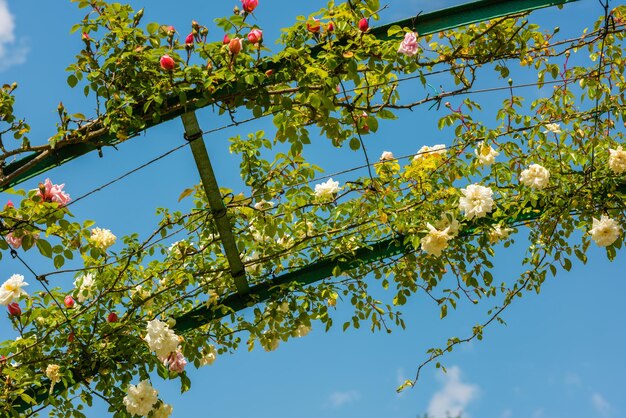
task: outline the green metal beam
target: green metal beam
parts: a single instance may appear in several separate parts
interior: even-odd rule
[[[579,0],[480,0],[440,10],[372,28],[370,32],[374,34],[381,39],[388,39],[387,32],[390,27],[395,25],[408,28],[421,35],[426,35],[483,21],[519,13],[529,12],[533,10],[554,6],[558,6]]]
[[[422,35],[429,34],[485,20],[556,5],[560,5],[579,0],[481,0],[464,4],[371,28],[370,33],[381,39],[388,39],[387,33],[389,28],[394,25],[410,28]],[[115,145],[120,142],[116,136],[104,129],[96,120],[93,124],[80,128],[78,132],[87,135],[82,141],[66,145],[59,143],[57,149],[34,153],[9,164],[0,171],[0,191],[7,189],[94,150],[101,149],[103,145]],[[147,117],[143,128],[135,132],[126,132],[128,138],[138,135],[140,132],[180,116],[189,111],[203,108],[231,95],[250,93],[235,90],[229,84],[219,88],[209,96],[201,88],[187,93],[188,101],[182,104],[177,96],[166,100],[167,105],[157,121]],[[261,67],[278,68],[283,64],[269,60]],[[320,52],[322,48],[320,44],[310,50],[313,56]],[[143,110],[141,104],[136,106],[134,114],[140,114]]]
[[[248,292],[249,286],[246,280],[245,271],[236,242],[223,200],[208,154],[199,124],[196,115],[194,111],[183,114],[181,118],[184,126],[186,137],[190,142],[190,145],[213,216],[220,238],[231,272],[238,294],[243,295]]]

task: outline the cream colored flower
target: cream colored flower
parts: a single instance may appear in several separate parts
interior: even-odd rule
[[[173,407],[170,405],[163,403],[162,403],[159,408],[154,411],[152,417],[153,418],[169,418],[173,411]]]
[[[51,387],[50,385],[49,393],[51,394],[56,383],[60,382],[61,380],[60,366],[56,364],[49,364],[46,369],[46,375],[51,382]]]
[[[341,189],[339,186],[339,182],[333,181],[331,177],[328,181],[315,185],[315,196],[319,198],[333,198],[336,193]]]
[[[89,273],[78,277],[74,282],[74,287],[76,287],[78,292],[76,296],[79,303],[82,303],[93,296],[93,292],[95,284],[93,274]]]
[[[425,158],[433,156],[440,156],[446,154],[446,146],[442,144],[438,144],[431,147],[427,146],[422,146],[413,158],[413,161],[416,161],[422,158]]]
[[[489,231],[488,236],[490,244],[494,244],[501,240],[506,239],[513,231],[513,229],[509,228],[503,228],[499,225],[495,225],[491,231]]]
[[[492,211],[494,207],[493,192],[489,187],[485,187],[477,184],[472,184],[461,190],[463,194],[459,202],[459,209],[464,212],[466,219],[480,218],[485,217],[487,213]]]
[[[112,234],[110,230],[98,228],[97,227],[92,229],[91,233],[91,237],[90,239],[92,243],[101,249],[105,250],[114,244],[116,240],[116,236]]]
[[[392,152],[388,151],[385,151],[381,154],[380,161],[391,161],[395,160],[395,158]]]
[[[201,358],[200,363],[201,366],[212,365],[215,361],[217,357],[217,351],[213,345],[210,345],[208,351],[205,355]]]
[[[144,339],[148,344],[151,351],[155,352],[155,353],[159,359],[167,358],[171,353],[176,351],[179,343],[179,338],[167,324],[157,319],[147,322],[147,333]]]
[[[609,149],[610,156],[609,157],[609,168],[616,174],[621,174],[626,172],[626,151],[622,150],[622,146],[618,146],[617,149]]]
[[[597,245],[603,247],[608,246],[615,242],[620,235],[621,229],[616,221],[603,214],[600,219],[592,218],[593,222],[592,229],[588,232]]]
[[[127,410],[130,414],[146,417],[153,409],[158,400],[158,391],[152,387],[147,380],[143,380],[137,385],[129,385],[127,391],[127,395],[123,398],[123,402]]]
[[[24,276],[18,274],[14,274],[8,279],[4,282],[0,288],[0,305],[6,306],[13,302],[17,300],[22,296],[27,296],[27,293],[21,288],[28,285],[28,283],[24,282]]]
[[[272,208],[276,205],[275,204],[273,201],[269,201],[261,200],[254,205],[254,208],[258,210],[267,210]]]
[[[474,150],[474,152],[478,160],[478,164],[487,166],[491,165],[495,162],[495,158],[500,154],[494,149],[488,145],[483,144]]]
[[[545,129],[544,133],[552,133],[556,134],[561,133],[560,126],[558,123],[549,123],[545,125],[546,131]]]
[[[435,229],[429,222],[426,225],[429,231],[427,235],[422,239],[421,244],[421,249],[427,253],[436,256],[440,256],[442,251],[448,246],[448,241],[453,238],[449,233],[449,228],[447,228],[442,231]]]
[[[542,166],[538,164],[532,164],[520,174],[520,181],[526,186],[540,190],[546,187],[549,181],[550,175],[549,171]]]

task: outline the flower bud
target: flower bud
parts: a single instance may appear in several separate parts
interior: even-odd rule
[[[185,42],[188,46],[189,45],[194,43],[194,35],[195,34],[191,33],[189,34],[188,34],[185,40]]]
[[[262,40],[262,31],[258,29],[254,29],[250,31],[250,32],[247,36],[250,43],[255,44],[255,45],[261,42]]]
[[[234,38],[230,40],[229,45],[229,50],[232,55],[236,55],[241,51],[242,47],[242,42],[241,38]]]
[[[191,26],[192,24],[192,29],[196,29],[196,31],[199,27],[199,25],[197,21],[193,20],[192,19]]]
[[[307,23],[307,30],[310,32],[315,34],[319,32],[320,30],[320,26],[319,19],[315,18],[313,18],[313,23]]]
[[[112,323],[117,322],[119,318],[118,319],[118,315],[115,312],[111,312],[107,317],[107,322]]]
[[[90,41],[90,37],[89,37],[88,33],[84,32],[82,34],[82,40],[86,42],[89,42]]]
[[[14,317],[18,317],[21,316],[21,309],[18,303],[16,302],[14,302],[7,305],[7,308],[10,316]]]
[[[240,10],[239,7],[235,6],[233,9],[233,13],[234,15],[238,15],[240,14]]]
[[[328,25],[327,30],[329,32],[333,32],[334,30],[334,25],[331,21]]]
[[[228,34],[225,34],[223,38],[223,44],[226,45],[230,43],[230,36],[229,38]]]
[[[10,208],[14,208],[14,205],[11,200],[8,200],[4,208],[5,210]]]
[[[241,0],[243,9],[246,13],[252,13],[254,10],[258,5],[258,0]]]
[[[360,31],[362,32],[366,32],[369,28],[369,24],[368,19],[364,18],[363,18],[359,21],[358,26]]]
[[[72,296],[71,295],[67,295],[64,299],[64,304],[66,308],[71,309],[75,306],[75,302]]]
[[[166,54],[167,55],[163,55],[160,59],[160,64],[161,68],[165,70],[170,71],[174,69],[176,65],[174,59],[168,55]]]

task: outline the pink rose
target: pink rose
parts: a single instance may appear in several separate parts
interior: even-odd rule
[[[164,365],[169,368],[170,371],[178,373],[183,373],[184,369],[187,364],[187,362],[180,350],[175,351],[177,352],[172,352],[163,362]]]
[[[163,55],[160,59],[160,64],[161,68],[165,70],[170,71],[174,69],[176,65],[174,59],[168,55],[166,54],[167,55]]]
[[[247,36],[250,43],[254,44],[258,44],[262,39],[262,31],[258,29],[254,29],[250,31],[250,32]]]
[[[417,54],[418,50],[417,34],[412,32],[405,34],[404,40],[402,41],[398,50],[398,53],[404,54],[408,56],[413,56]]]
[[[22,239],[21,237],[17,237],[12,233],[14,232],[10,232],[10,233],[6,235],[5,239],[10,246],[16,249],[21,247],[22,243]]]
[[[232,39],[231,39],[228,46],[229,50],[232,55],[237,55],[241,50],[243,45],[242,44],[242,39],[240,38],[234,38]]]
[[[369,28],[369,24],[368,19],[364,18],[363,18],[359,21],[358,26],[360,31],[362,32],[366,32]]]
[[[254,10],[258,5],[258,0],[241,0],[243,9],[246,13],[252,13]]]
[[[64,184],[59,185],[51,183],[50,179],[46,179],[44,183],[39,183],[39,195],[44,202],[54,202],[59,203],[60,206],[65,206],[70,200],[70,195],[64,192],[63,191]]]

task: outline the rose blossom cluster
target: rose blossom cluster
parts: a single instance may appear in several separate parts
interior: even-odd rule
[[[116,236],[108,229],[102,229],[97,227],[92,229],[90,239],[93,244],[103,250],[105,250],[114,244],[116,240]]]
[[[184,369],[187,363],[179,347],[179,337],[169,327],[166,323],[157,319],[147,322],[147,333],[144,340],[148,343],[149,347],[170,371],[181,373]]]

